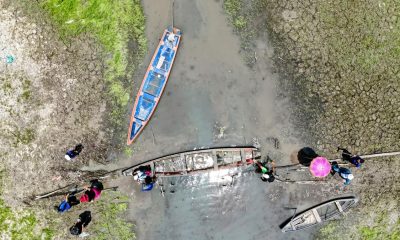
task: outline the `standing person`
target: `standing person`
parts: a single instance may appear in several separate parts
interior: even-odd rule
[[[88,225],[91,221],[91,212],[89,211],[85,211],[79,215],[79,219],[77,221],[70,229],[70,233],[73,235],[79,235],[83,234],[85,236],[89,235],[84,233],[83,231]]]
[[[335,160],[335,162],[332,162],[332,169],[331,171],[332,175],[335,175],[335,173],[339,173],[339,176],[343,179],[345,180],[344,185],[349,185],[351,181],[354,177],[351,172],[350,169],[341,167],[340,168],[338,164]]]
[[[65,159],[69,161],[70,161],[79,155],[83,149],[84,148],[82,144],[79,144],[75,146],[74,149],[68,150],[65,155]]]
[[[102,183],[96,179],[90,181],[91,185],[90,187],[85,187],[86,191],[84,193],[80,198],[80,202],[91,202],[100,198],[101,193],[104,188]]]
[[[72,206],[78,205],[80,202],[74,194],[70,194],[68,193],[58,207],[56,207],[57,211],[60,213],[62,213],[69,210]]]
[[[363,159],[359,156],[358,155],[354,155],[350,152],[347,149],[338,147],[338,150],[336,151],[342,151],[342,159],[351,163],[357,167],[358,168],[360,168],[363,163],[364,163],[364,159]]]

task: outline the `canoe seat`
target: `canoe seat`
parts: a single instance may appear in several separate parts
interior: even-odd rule
[[[164,62],[165,58],[166,57],[162,56],[159,58],[158,64],[157,62],[156,68],[162,69],[161,68]]]
[[[160,93],[162,87],[164,83],[165,77],[163,74],[157,73],[153,71],[151,71],[146,81],[143,91],[155,97],[158,97]]]
[[[155,103],[141,96],[139,99],[137,107],[135,114],[135,118],[139,119],[142,121],[146,121],[148,118],[155,104]]]

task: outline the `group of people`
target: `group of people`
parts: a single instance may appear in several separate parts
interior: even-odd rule
[[[95,179],[90,181],[90,185],[83,188],[84,192],[79,198],[76,196],[77,192],[68,193],[59,205],[55,207],[59,213],[63,213],[69,210],[73,207],[81,203],[92,202],[99,199],[104,188],[103,184],[97,179]],[[88,234],[84,232],[85,226],[86,228],[91,221],[91,211],[85,211],[79,215],[79,217],[75,223],[69,230],[72,235],[78,235],[82,237],[88,236]],[[73,149],[69,149],[65,154],[65,158],[67,161],[71,161],[75,158],[81,153],[84,148],[82,144],[77,144]]]
[[[344,185],[349,185],[350,183],[354,178],[354,176],[349,168],[341,167],[339,165],[335,160],[332,164],[331,174],[334,175],[338,173],[340,177],[344,180]],[[342,151],[341,155],[343,160],[350,163],[356,167],[356,168],[360,168],[364,162],[364,159],[357,155],[354,155],[346,149],[344,148],[339,147],[338,146],[337,151]]]
[[[96,179],[90,181],[91,186],[85,186],[83,194],[78,199],[74,192],[66,195],[62,202],[55,209],[60,213],[66,212],[74,206],[83,203],[88,202],[92,202],[99,199],[104,188],[102,183]],[[83,233],[83,229],[90,223],[91,219],[91,211],[86,211],[79,215],[79,219],[77,221],[70,229],[70,233],[73,235],[80,235]]]
[[[138,183],[142,185],[141,190],[144,191],[149,191],[153,189],[154,185],[156,179],[155,176],[152,176],[151,166],[149,165],[145,165],[139,167],[132,172],[131,175],[133,175],[134,180],[138,182]]]
[[[254,163],[256,168],[256,172],[261,174],[261,180],[267,182],[273,182],[275,179],[275,162],[268,157],[266,161],[262,162],[254,160]],[[354,176],[349,168],[339,166],[338,162],[334,161],[331,164],[331,174],[332,176],[338,173],[340,177],[344,180],[344,185],[349,185],[354,178]],[[354,155],[345,148],[338,147],[337,151],[342,151],[341,155],[343,161],[347,162],[353,165],[357,168],[360,168],[365,161],[358,155]]]

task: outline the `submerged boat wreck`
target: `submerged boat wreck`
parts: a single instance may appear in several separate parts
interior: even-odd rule
[[[229,148],[218,148],[202,150],[196,150],[178,153],[147,161],[141,164],[126,169],[121,172],[125,175],[132,175],[141,168],[148,168],[151,173],[151,176],[164,177],[180,175],[192,175],[207,171],[217,171],[221,169],[232,168],[252,164],[255,159],[260,157],[260,153],[258,149],[253,147],[233,147]]]
[[[349,197],[344,197],[330,200],[312,207],[296,215],[284,222],[281,226],[282,232],[287,232],[300,230],[308,228],[322,223],[340,215],[346,212],[358,202],[357,198],[353,196]]]
[[[176,28],[169,28],[165,30],[151,61],[146,72],[137,96],[135,102],[132,112],[128,134],[127,144],[130,145],[139,135],[149,121],[157,106],[166,85],[174,62],[181,38],[181,31]]]

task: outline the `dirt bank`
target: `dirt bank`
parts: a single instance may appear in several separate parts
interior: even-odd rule
[[[327,2],[257,0],[251,1],[225,0],[225,8],[244,43],[243,51],[247,52],[246,60],[258,41],[271,41],[274,48],[274,68],[279,74],[281,94],[290,97],[291,111],[294,123],[302,133],[303,139],[320,152],[329,157],[335,157],[337,146],[345,146],[355,153],[369,153],[399,150],[399,87],[397,66],[399,59],[397,48],[400,33],[397,10],[400,6],[396,1],[380,2],[364,2],[350,3],[345,1]],[[367,163],[365,168],[355,171],[356,180],[347,191],[358,193],[361,198],[360,207],[356,212],[360,220],[352,223],[350,218],[339,228],[332,228],[331,233],[346,231],[354,238],[386,238],[390,235],[377,235],[373,233],[390,234],[390,229],[398,229],[398,215],[384,215],[377,228],[370,222],[362,222],[363,215],[372,216],[376,209],[385,209],[386,203],[390,210],[398,208],[398,173],[391,170],[398,169],[398,158],[390,159],[381,158]],[[263,30],[268,30],[269,36],[263,36]],[[392,223],[386,228],[380,228],[388,222]],[[393,231],[393,237],[398,237],[396,230]],[[328,234],[323,236],[338,237],[334,234]],[[374,199],[373,205],[366,199]],[[342,193],[344,189],[339,189],[338,194]]]
[[[62,216],[54,212],[53,206],[57,204],[60,198],[33,203],[30,207],[24,204],[27,197],[48,191],[85,178],[81,167],[92,162],[98,165],[105,164],[115,130],[111,127],[110,112],[111,101],[105,73],[107,58],[103,47],[94,36],[88,33],[82,33],[76,37],[67,39],[59,34],[59,28],[54,25],[49,16],[38,3],[29,1],[14,1],[0,0],[0,13],[2,17],[0,21],[0,140],[1,198],[0,203],[2,214],[2,238],[23,239],[49,239],[53,237],[64,239],[68,229],[79,213],[75,212]],[[116,218],[124,207],[114,202],[121,196],[110,196],[105,202],[109,202],[108,206],[102,205],[96,209],[96,219],[106,218],[99,212],[108,211],[111,206],[119,209],[107,217]],[[83,144],[84,150],[75,162],[67,162],[64,158],[65,151],[79,143]],[[121,220],[114,228],[125,227],[130,231],[130,225],[123,225]],[[107,239],[108,231],[100,235]],[[97,231],[103,231],[100,226]]]
[[[2,34],[0,38],[2,58],[7,54],[15,58],[14,62],[10,63],[1,62],[0,69],[1,73],[1,110],[2,132],[1,143],[2,161],[7,173],[3,194],[8,203],[15,205],[19,205],[23,197],[49,190],[79,176],[78,167],[92,160],[103,161],[105,157],[106,148],[109,142],[110,133],[102,123],[106,115],[106,100],[103,90],[103,63],[101,59],[101,49],[93,38],[88,35],[83,35],[68,45],[61,42],[54,28],[41,17],[41,12],[27,16],[24,8],[2,2],[1,9],[3,17],[0,24]],[[67,163],[64,158],[65,151],[81,142],[85,147],[84,152],[77,162]],[[47,184],[50,179],[55,184]]]

